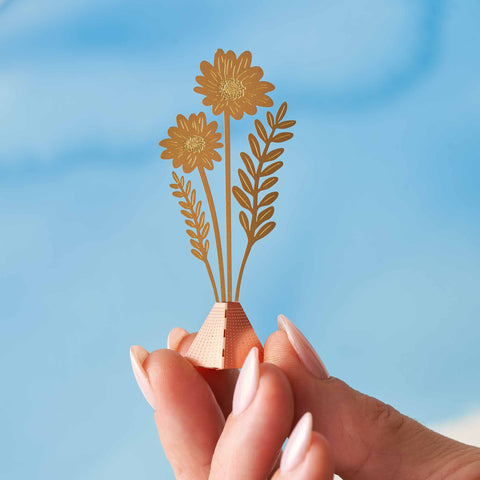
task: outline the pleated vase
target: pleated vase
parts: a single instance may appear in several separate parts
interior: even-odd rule
[[[263,348],[252,326],[239,302],[219,302],[214,305],[185,356],[196,366],[217,369],[241,368],[246,357],[252,347],[258,347],[260,361],[263,361]]]

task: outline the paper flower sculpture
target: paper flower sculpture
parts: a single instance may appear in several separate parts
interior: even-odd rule
[[[215,55],[213,65],[205,61],[201,62],[200,68],[203,75],[196,78],[199,85],[193,90],[205,96],[203,100],[204,105],[211,106],[214,116],[223,113],[225,183],[225,213],[226,269],[223,258],[222,238],[214,201],[205,170],[214,170],[214,163],[223,160],[218,151],[223,145],[220,141],[222,136],[215,121],[208,123],[205,113],[192,114],[187,118],[182,115],[177,115],[177,125],[169,128],[168,137],[158,144],[164,148],[160,158],[171,160],[175,169],[182,168],[185,174],[190,174],[197,170],[203,188],[215,237],[218,270],[219,290],[208,256],[210,223],[190,179],[173,172],[171,187],[184,216],[193,255],[205,264],[216,302],[207,317],[186,355],[197,366],[220,369],[240,368],[250,349],[255,346],[263,353],[263,348],[239,301],[241,285],[246,264],[254,245],[273,231],[276,225],[272,218],[274,214],[274,204],[279,195],[277,191],[272,191],[278,180],[276,173],[284,163],[278,160],[285,150],[276,145],[290,140],[294,135],[288,131],[296,122],[292,120],[285,120],[288,105],[283,102],[275,113],[266,111],[266,121],[254,120],[255,133],[248,134],[249,153],[241,152],[239,156],[244,166],[238,169],[239,185],[231,187],[230,117],[240,121],[244,114],[257,115],[257,107],[272,107],[274,101],[265,94],[275,89],[272,84],[261,80],[264,72],[260,67],[251,65],[252,55],[247,50],[238,56],[232,51],[225,52],[219,48]],[[231,202],[232,194],[239,206],[239,221],[246,234],[246,246],[238,272],[234,297],[233,292],[232,257]]]
[[[196,79],[200,86],[193,88],[195,92],[205,95],[203,101],[204,105],[211,106],[214,116],[222,113],[231,116],[236,120],[240,120],[244,113],[254,116],[257,112],[257,106],[264,107],[273,107],[273,100],[265,94],[275,89],[270,82],[261,81],[263,70],[257,66],[251,66],[252,55],[249,51],[244,52],[237,58],[233,51],[224,52],[220,48],[215,54],[213,66],[206,61],[201,62],[200,66],[203,76],[198,76]]]
[[[173,167],[176,168],[182,167],[185,173],[190,173],[196,168],[205,168],[209,170],[213,170],[213,161],[221,161],[221,155],[215,150],[224,146],[218,142],[222,135],[217,131],[217,122],[213,121],[207,125],[206,114],[202,112],[198,115],[192,114],[188,119],[181,115],[177,115],[177,127],[171,127],[168,131],[170,138],[161,141],[160,146],[167,148],[161,153],[161,158],[166,159],[173,159]]]

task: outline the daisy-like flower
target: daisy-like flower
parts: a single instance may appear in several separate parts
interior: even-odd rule
[[[217,132],[217,122],[213,121],[207,124],[206,114],[202,112],[197,115],[192,113],[188,119],[182,115],[177,115],[177,126],[170,127],[168,131],[169,138],[163,140],[158,144],[166,149],[161,153],[161,159],[172,159],[174,169],[182,166],[185,173],[189,173],[198,168],[213,169],[213,161],[221,161],[221,156],[216,150],[224,145],[218,142],[222,136],[220,132]]]
[[[199,66],[204,76],[198,76],[196,80],[200,86],[194,87],[195,92],[205,95],[203,102],[207,107],[211,105],[214,116],[224,112],[231,116],[236,120],[240,120],[244,114],[255,115],[257,111],[257,106],[268,107],[273,105],[272,99],[265,94],[275,89],[271,83],[261,80],[264,71],[258,66],[251,66],[252,57],[250,51],[245,51],[237,57],[233,51],[224,52],[220,48],[215,55],[213,65],[203,60]]]

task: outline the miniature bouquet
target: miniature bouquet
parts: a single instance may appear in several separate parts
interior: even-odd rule
[[[276,112],[266,111],[266,121],[254,120],[255,133],[248,134],[249,153],[240,152],[241,166],[238,170],[239,186],[231,186],[231,119],[241,121],[244,115],[256,116],[258,107],[273,107],[273,100],[266,94],[275,89],[272,84],[262,80],[263,70],[258,66],[251,66],[252,56],[247,50],[238,56],[232,51],[225,52],[220,49],[215,53],[213,65],[206,61],[200,63],[201,75],[196,78],[198,85],[193,90],[204,96],[203,105],[211,106],[213,115],[223,115],[223,140],[216,121],[208,122],[204,112],[187,116],[177,115],[176,125],[169,128],[168,137],[158,144],[164,148],[160,158],[172,161],[174,169],[182,169],[185,176],[173,170],[171,187],[184,217],[193,256],[204,263],[214,295],[215,303],[185,356],[196,366],[219,369],[240,368],[251,347],[258,347],[261,359],[263,352],[262,346],[239,301],[241,285],[246,264],[254,245],[273,231],[276,225],[273,220],[274,204],[279,194],[271,189],[278,183],[277,171],[284,165],[279,159],[285,150],[280,145],[294,137],[289,130],[296,122],[285,118],[288,104],[282,103]],[[223,160],[225,168],[224,172],[226,216],[224,238],[221,232],[207,172],[213,171],[215,165]],[[234,287],[232,264],[232,195],[239,206],[238,219],[246,235],[246,244]],[[217,277],[215,275],[209,255],[211,229],[215,240]],[[208,211],[197,194],[198,187],[194,188],[194,182],[201,184],[207,203]],[[224,261],[223,238],[225,242],[226,263]]]

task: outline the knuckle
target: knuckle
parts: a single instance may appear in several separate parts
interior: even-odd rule
[[[375,428],[380,429],[386,433],[395,434],[401,430],[405,422],[405,418],[403,415],[390,405],[384,403],[372,397],[367,397],[366,404],[366,415],[367,419]]]

